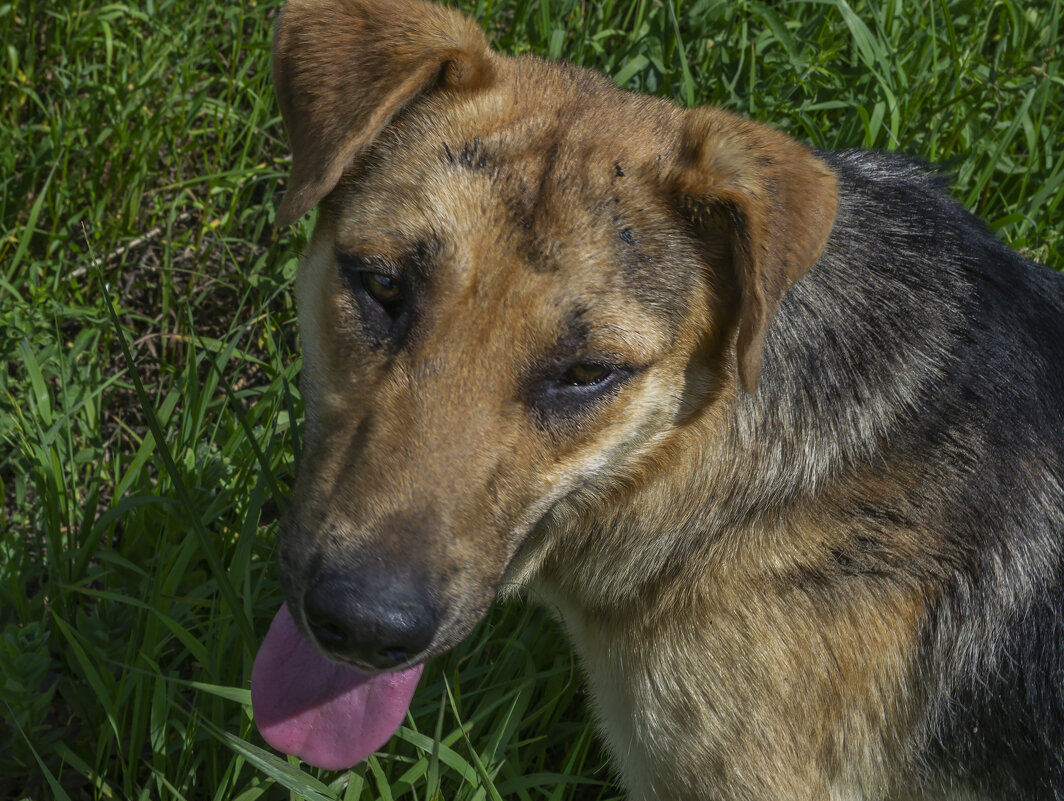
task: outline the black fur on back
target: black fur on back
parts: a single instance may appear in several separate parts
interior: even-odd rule
[[[1064,276],[1024,259],[998,241],[985,225],[949,198],[944,183],[921,164],[887,154],[847,151],[817,154],[838,172],[840,209],[829,243],[819,261],[784,299],[766,346],[764,377],[757,401],[762,437],[782,430],[817,446],[804,451],[832,455],[800,466],[806,486],[823,484],[840,465],[857,471],[910,465],[910,479],[891,506],[851,509],[856,527],[874,528],[885,520],[925,536],[925,552],[913,560],[884,551],[876,569],[895,580],[934,585],[915,669],[927,684],[927,719],[913,759],[923,770],[924,791],[963,787],[981,797],[1038,801],[1064,800],[1064,325]]]

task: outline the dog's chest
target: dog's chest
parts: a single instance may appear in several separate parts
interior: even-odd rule
[[[665,797],[655,790],[655,773],[661,766],[647,748],[647,742],[660,739],[666,733],[667,721],[658,720],[646,698],[653,694],[651,683],[647,681],[646,666],[632,659],[625,633],[589,615],[574,599],[551,582],[539,579],[533,587],[533,596],[550,609],[565,627],[587,677],[596,722],[622,775],[630,801]]]

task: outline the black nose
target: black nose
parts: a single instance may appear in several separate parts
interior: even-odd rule
[[[304,598],[304,610],[310,631],[323,649],[336,655],[375,669],[388,669],[414,658],[428,647],[437,629],[437,614],[423,583],[378,574],[367,576],[365,571],[353,571],[349,574],[327,573],[319,576],[309,587]]]

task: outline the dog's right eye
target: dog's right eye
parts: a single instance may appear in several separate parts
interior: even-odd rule
[[[395,324],[402,317],[407,306],[405,289],[402,280],[388,271],[388,265],[382,260],[337,250],[337,265],[342,282],[355,300],[366,331],[374,339],[379,341],[395,339],[400,333]]]
[[[362,288],[386,308],[395,304],[401,299],[401,289],[399,283],[395,278],[381,273],[366,271],[361,271],[359,276]]]

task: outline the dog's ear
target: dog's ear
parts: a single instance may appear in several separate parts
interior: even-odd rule
[[[804,145],[767,126],[754,123],[709,106],[684,112],[675,173],[669,178],[681,208],[707,242],[708,252],[721,251],[721,237],[726,238],[739,297],[736,345],[737,370],[741,386],[751,394],[757,389],[765,337],[782,295],[806,272],[824,250],[836,213],[837,185],[833,172]]]
[[[290,182],[277,215],[277,225],[285,226],[295,221],[333,189],[351,160],[373,141],[403,107],[418,96],[431,91],[469,91],[489,84],[493,73],[493,57],[483,33],[473,20],[445,7],[416,0],[290,0],[276,27],[273,51],[274,84],[293,151],[293,166]]]

